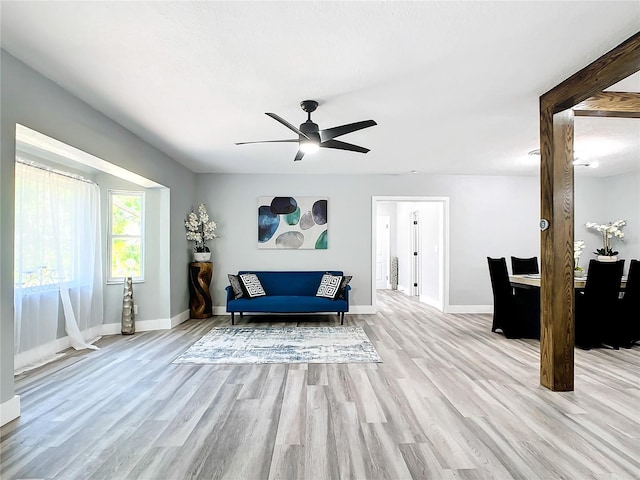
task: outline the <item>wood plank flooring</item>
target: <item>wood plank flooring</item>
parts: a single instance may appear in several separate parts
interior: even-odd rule
[[[555,393],[539,386],[539,341],[511,340],[490,331],[490,315],[444,315],[398,292],[380,291],[378,315],[346,315],[345,325],[362,325],[385,362],[377,364],[172,365],[172,360],[214,326],[229,326],[229,317],[191,320],[170,331],[145,332],[126,337],[113,335],[99,340],[100,351],[71,352],[64,358],[16,378],[17,393],[21,396],[22,417],[1,428],[0,479],[220,479],[243,480],[278,479],[498,479],[553,479],[606,480],[640,478],[640,349],[576,351],[576,392]],[[336,317],[246,317],[238,323],[242,326],[289,325],[337,325]]]

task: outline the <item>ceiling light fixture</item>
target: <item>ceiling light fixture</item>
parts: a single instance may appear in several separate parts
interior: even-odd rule
[[[300,144],[300,150],[306,154],[311,154],[317,152],[319,149],[319,144],[315,142],[311,141],[301,141]]]
[[[575,159],[573,163],[574,166],[580,166],[592,168],[596,168],[600,165],[597,161],[593,162],[582,161],[578,159]]]
[[[599,165],[598,162],[591,162],[580,160],[580,158],[574,154],[574,158],[573,163],[574,166],[591,166],[589,167],[595,168]],[[530,156],[540,156],[540,149],[535,149],[528,152],[529,157]]]

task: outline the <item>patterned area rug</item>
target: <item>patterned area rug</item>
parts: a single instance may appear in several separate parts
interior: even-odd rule
[[[214,328],[172,362],[175,363],[204,364],[252,364],[275,363],[358,363],[383,362],[364,331],[361,327],[285,327],[253,328],[239,327],[237,328]]]

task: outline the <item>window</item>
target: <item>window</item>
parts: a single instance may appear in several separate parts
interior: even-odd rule
[[[95,246],[92,242],[98,227],[96,221],[99,210],[99,193],[97,185],[80,177],[37,164],[21,154],[17,154],[15,168],[15,235],[14,274],[15,286],[27,292],[38,290],[57,290],[60,285],[86,285],[91,283],[86,265],[94,260]]]
[[[115,191],[109,190],[109,217],[108,256],[109,260],[108,267],[108,282],[122,282],[125,277],[132,276],[134,281],[144,281],[144,192],[124,191]]]

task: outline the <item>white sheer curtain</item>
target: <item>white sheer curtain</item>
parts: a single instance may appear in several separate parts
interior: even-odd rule
[[[102,267],[101,261],[99,187],[93,183],[26,163],[18,155],[15,170],[16,196],[14,289],[16,370],[43,363],[55,352],[56,340],[64,335],[58,318],[64,317],[64,328],[74,349],[97,348],[89,344],[95,340],[103,319]]]

